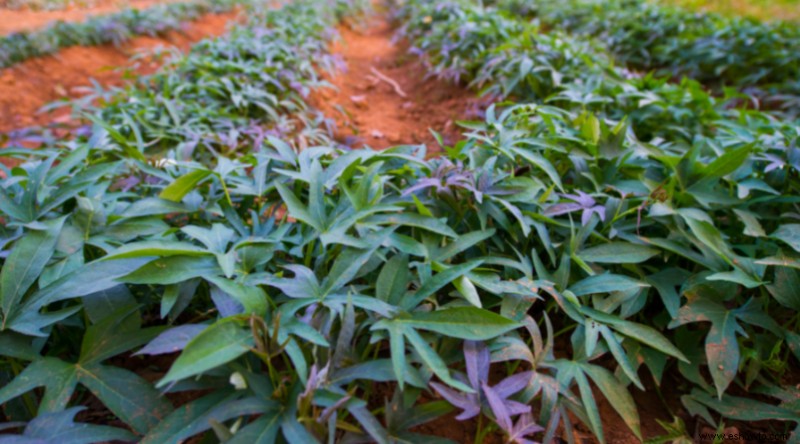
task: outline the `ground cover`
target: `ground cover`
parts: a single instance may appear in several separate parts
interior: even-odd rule
[[[582,35],[598,37],[620,62],[638,70],[657,70],[677,78],[688,76],[720,91],[725,87],[737,88],[764,100],[789,101],[787,108],[797,109],[798,85],[797,80],[800,76],[800,33],[796,25],[788,22],[765,22],[739,17],[728,17],[710,13],[699,13],[640,0],[600,1],[593,0],[520,2],[512,0],[499,2],[516,11],[537,17],[548,25]]]
[[[664,434],[653,442],[696,439],[703,429],[773,433],[797,440],[798,300],[798,122],[715,99],[691,80],[680,83],[620,70],[602,45],[536,26],[501,10],[465,2],[403,1],[394,17],[400,27],[396,48],[389,44],[388,26],[380,20],[337,33],[337,25],[363,10],[364,4],[306,0],[272,11],[248,10],[248,23],[169,60],[162,70],[120,90],[102,90],[76,109],[89,124],[69,140],[49,142],[36,151],[8,148],[1,155],[22,163],[4,171],[0,189],[3,249],[0,283],[0,400],[13,443],[59,431],[80,431],[80,443],[109,441],[178,442],[200,433],[213,442],[518,442],[595,439],[601,442],[636,442],[660,433],[636,405],[641,396],[663,397]],[[426,74],[485,92],[480,102],[455,86],[439,83],[446,104],[436,103],[436,91],[416,91]],[[441,147],[418,145],[421,130],[441,125]],[[471,108],[460,139],[448,125],[462,107]],[[397,54],[404,37],[413,46],[408,60]],[[419,116],[396,112],[409,101]]]

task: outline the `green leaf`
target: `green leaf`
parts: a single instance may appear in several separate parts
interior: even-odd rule
[[[386,322],[390,336],[390,347],[392,367],[399,386],[402,391],[404,388],[405,376],[407,364],[404,336],[404,327],[398,323],[390,322]]]
[[[383,214],[372,216],[364,221],[367,224],[390,225],[396,226],[398,225],[414,227],[432,232],[453,238],[459,237],[458,235],[450,226],[438,219],[413,213],[399,213],[395,214]]]
[[[203,257],[173,256],[154,260],[142,266],[136,270],[118,279],[122,282],[136,284],[155,284],[164,285],[177,284],[198,277],[205,277],[221,275],[222,271],[214,256]]]
[[[682,352],[654,328],[622,319],[615,316],[592,309],[588,307],[581,307],[581,311],[586,315],[600,322],[608,325],[618,332],[626,336],[687,363],[689,362]]]
[[[410,319],[399,318],[395,321],[415,328],[434,332],[444,335],[469,340],[487,340],[497,337],[523,325],[490,311],[474,307],[456,307],[428,312],[414,313]]]
[[[715,410],[727,418],[742,421],[759,421],[780,420],[785,421],[800,422],[800,413],[778,406],[769,404],[753,399],[724,395],[718,399],[698,390],[693,390],[691,397],[702,404]]]
[[[106,256],[101,259],[105,260],[125,258],[144,257],[195,256],[204,256],[213,255],[210,251],[187,242],[171,241],[141,241],[127,244],[111,252]]]
[[[277,442],[277,435],[280,429],[280,423],[281,417],[278,410],[260,417],[237,432],[226,444],[272,444]]]
[[[145,434],[155,426],[173,410],[172,406],[151,384],[134,373],[124,369],[108,366],[95,365],[87,367],[79,366],[77,370],[78,381],[85,386],[99,399],[118,417],[140,434]]]
[[[277,403],[264,399],[249,398],[239,399],[241,395],[236,393],[232,394],[228,391],[218,389],[203,397],[190,402],[176,409],[157,425],[141,440],[141,444],[178,444],[186,441],[191,437],[210,429],[213,422],[221,423],[234,418],[258,414],[264,414],[268,416],[278,408]]]
[[[528,149],[520,148],[513,148],[512,151],[547,174],[549,178],[556,186],[559,190],[563,190],[563,187],[560,175],[551,162],[544,157],[537,153]]]
[[[74,422],[74,416],[86,407],[72,407],[63,411],[40,414],[27,424],[22,436],[2,434],[3,442],[7,444],[54,443],[73,444],[119,442],[131,442],[136,440],[136,435],[124,429],[113,427]]]
[[[159,326],[140,329],[141,321],[138,306],[120,306],[114,312],[99,322],[88,327],[83,337],[79,361],[80,365],[85,366],[101,362],[112,357],[131,350],[152,340],[165,329]]]
[[[634,401],[628,390],[617,380],[611,372],[599,366],[588,364],[581,364],[582,369],[594,382],[616,411],[638,439],[642,440],[640,420]]]
[[[773,284],[766,287],[770,294],[782,305],[793,310],[800,311],[800,277],[800,273],[793,269],[785,267],[775,267]]]
[[[38,359],[39,355],[33,347],[31,338],[9,331],[0,332],[0,350],[2,350],[2,356],[31,361]]]
[[[453,387],[469,393],[475,392],[474,390],[465,384],[451,377],[447,366],[440,356],[435,352],[424,338],[411,328],[404,328],[403,332],[405,336],[417,352],[423,362],[429,368],[445,383]]]
[[[488,229],[490,230],[476,231],[458,236],[454,241],[439,249],[432,253],[430,259],[432,261],[443,262],[448,260],[471,247],[478,244],[495,235],[496,231],[495,229]]]
[[[19,311],[19,316],[10,320],[10,327],[14,330],[24,334],[35,335],[45,335],[41,329],[61,320],[78,310],[80,306],[43,314],[39,312],[42,307],[52,302],[85,296],[109,289],[121,284],[116,280],[121,276],[128,273],[144,264],[146,260],[139,258],[107,261],[97,261],[87,264],[60,278],[46,287],[33,294]]]
[[[581,126],[581,133],[585,140],[590,142],[595,145],[599,142],[601,133],[600,126],[600,122],[594,114],[588,114],[584,116],[583,122]]]
[[[369,247],[362,250],[358,250],[350,248],[341,253],[332,266],[326,279],[323,284],[323,294],[327,294],[342,288],[355,278],[360,269],[366,264],[376,251],[388,237],[394,229],[394,227],[390,227],[374,233],[364,238]]]
[[[255,314],[259,316],[265,316],[267,312],[267,296],[263,289],[257,286],[246,286],[221,277],[211,276],[206,276],[205,279],[214,284],[230,296],[237,300],[244,308],[246,314]]]
[[[32,362],[18,375],[9,383],[0,388],[0,406],[8,401],[39,387],[45,387],[44,395],[39,402],[39,412],[53,412],[63,410],[67,405],[77,384],[77,379],[75,366],[55,358],[45,357]]]
[[[577,383],[581,399],[583,403],[592,430],[601,443],[601,444],[605,444],[604,432],[602,422],[599,413],[599,409],[595,400],[593,392],[584,372],[577,370],[575,373],[575,379]],[[627,392],[624,388],[623,391]]]
[[[778,254],[755,261],[756,264],[763,265],[771,265],[781,267],[788,267],[800,270],[800,259],[787,255],[783,251],[779,251]]]
[[[771,237],[782,241],[792,247],[795,251],[800,252],[800,224],[787,224],[785,225],[781,225],[771,236]]]
[[[197,423],[207,418],[207,413],[219,405],[223,404],[227,394],[219,389],[209,394],[186,404],[176,409],[156,426],[141,440],[141,444],[159,444],[164,443],[177,444],[198,433],[209,428],[208,424],[202,424],[199,428]]]
[[[358,380],[367,380],[379,382],[385,382],[396,381],[393,362],[389,359],[378,359],[360,363],[336,370],[333,375],[330,382],[334,384],[346,384]],[[396,367],[400,369],[404,368],[405,370],[403,379],[415,387],[422,388],[427,388],[427,382],[411,367],[404,365]],[[398,350],[404,350],[404,344],[401,344]],[[402,338],[402,331],[400,335]]]
[[[380,300],[396,306],[405,292],[412,277],[408,267],[408,256],[399,254],[394,256],[383,266],[376,282],[376,297]]]
[[[738,370],[740,355],[740,351],[736,337],[737,332],[744,332],[736,321],[736,311],[728,309],[723,305],[707,298],[698,298],[682,306],[677,317],[669,325],[670,329],[687,323],[708,321],[712,324],[705,341],[706,356],[708,363],[708,367],[715,385],[720,398],[735,377]]]
[[[625,292],[641,288],[649,287],[649,284],[631,278],[623,275],[605,273],[588,277],[570,286],[569,289],[575,296],[583,296],[593,294],[619,292]]]
[[[723,177],[736,171],[749,157],[751,150],[750,146],[743,146],[743,147],[726,151],[723,155],[718,157],[704,168],[702,181],[719,178]]]
[[[137,200],[123,211],[120,215],[121,218],[137,218],[147,216],[160,215],[174,213],[184,213],[189,211],[187,207],[183,204],[163,199],[154,198],[146,198]]]
[[[28,231],[16,244],[10,254],[6,259],[0,272],[0,308],[4,316],[0,331],[9,320],[28,290],[39,277],[52,256],[66,216],[43,223],[45,230],[41,231]]]
[[[249,331],[240,327],[235,317],[222,319],[211,325],[189,342],[179,357],[175,361],[167,374],[157,383],[156,387],[162,387],[170,383],[197,375],[225,364],[246,353],[253,345],[253,336]]]
[[[729,247],[722,237],[721,233],[710,222],[698,220],[690,217],[684,217],[684,219],[691,230],[704,245],[713,251],[729,264],[733,263],[731,258],[733,255]]]
[[[745,227],[742,234],[753,237],[767,237],[766,233],[758,220],[757,215],[750,212],[736,209],[733,209],[734,212],[739,218],[743,223]]]
[[[640,390],[644,391],[645,389],[640,380],[636,371],[628,358],[628,357],[620,342],[613,333],[610,328],[604,325],[599,329],[612,355],[624,373]]]
[[[668,268],[646,277],[645,280],[656,289],[669,314],[672,318],[676,317],[681,303],[681,297],[675,289],[683,284],[688,277],[684,270],[676,268]]]
[[[290,216],[309,225],[320,232],[324,230],[324,221],[315,219],[305,206],[295,195],[295,194],[284,185],[280,183],[275,183],[276,187],[283,201],[286,205]]]
[[[634,263],[641,263],[658,254],[658,250],[644,246],[626,242],[612,242],[584,249],[577,255],[586,262],[615,264]]]
[[[162,199],[180,203],[184,197],[190,192],[195,189],[200,182],[212,174],[212,172],[208,170],[194,170],[176,179],[169,185],[163,189],[159,196]]]
[[[475,286],[469,279],[467,276],[461,276],[461,277],[453,281],[453,284],[461,295],[469,302],[475,307],[482,308],[482,304],[479,295]]]
[[[448,284],[452,282],[481,265],[482,260],[475,260],[466,263],[455,265],[435,275],[429,279],[415,292],[406,294],[401,301],[401,306],[406,310],[411,310],[424,300]]]

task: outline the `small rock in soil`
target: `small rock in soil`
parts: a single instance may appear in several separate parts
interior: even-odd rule
[[[355,95],[357,96],[352,96],[350,97],[351,101],[355,104],[357,108],[366,109],[368,108],[368,105],[366,101],[366,96],[364,95]]]

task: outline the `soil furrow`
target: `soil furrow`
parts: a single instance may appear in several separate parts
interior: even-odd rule
[[[145,58],[132,62],[131,57],[135,54],[162,46],[173,46],[183,50],[189,49],[191,45],[207,37],[219,36],[227,30],[227,24],[239,16],[238,11],[222,14],[208,14],[190,23],[181,32],[171,32],[159,38],[145,37],[134,38],[119,46],[110,45],[66,48],[51,56],[30,59],[0,71],[0,133],[36,125],[67,122],[71,118],[69,109],[63,108],[47,113],[38,112],[43,106],[61,99],[73,99],[84,95],[92,79],[104,86],[122,85],[129,74],[143,75],[154,72],[160,66],[156,60]]]
[[[462,87],[427,77],[425,67],[418,57],[408,53],[408,44],[403,41],[394,42],[395,30],[385,17],[376,16],[363,26],[341,27],[341,39],[333,46],[333,52],[342,58],[346,68],[336,75],[328,78],[335,88],[319,90],[312,98],[312,103],[328,116],[335,119],[337,126],[336,136],[339,141],[353,147],[367,146],[378,149],[403,144],[426,143],[431,151],[439,147],[429,129],[441,133],[446,144],[455,143],[461,132],[455,121],[476,117],[480,103],[474,93]]]

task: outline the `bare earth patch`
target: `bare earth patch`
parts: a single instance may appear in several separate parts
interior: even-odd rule
[[[340,28],[342,39],[333,47],[333,52],[341,56],[347,66],[346,71],[327,79],[337,88],[321,90],[312,97],[312,103],[323,111],[326,116],[335,118],[337,125],[337,139],[353,147],[367,146],[380,149],[396,145],[426,143],[432,151],[438,146],[429,129],[442,133],[447,144],[456,142],[461,132],[455,121],[470,118],[469,111],[480,104],[474,93],[464,88],[431,78],[426,78],[426,68],[416,56],[409,54],[407,44],[393,41],[395,31],[384,17],[376,17],[363,29],[355,30],[345,27]]]

